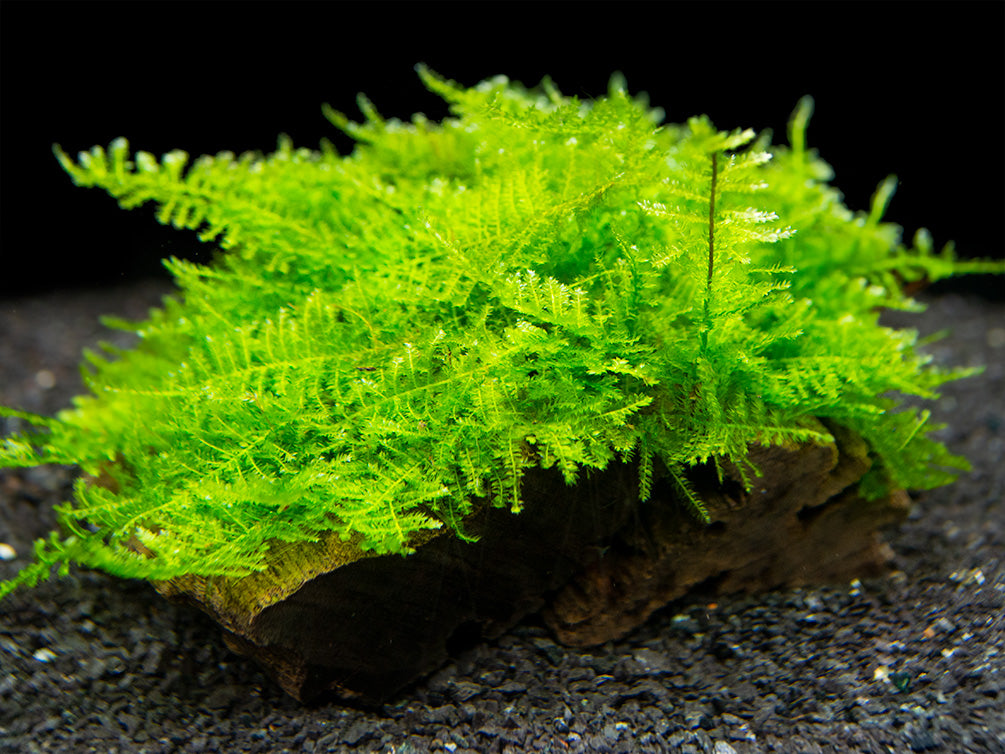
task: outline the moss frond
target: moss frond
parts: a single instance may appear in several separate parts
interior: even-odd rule
[[[595,102],[562,96],[550,80],[531,90],[500,77],[468,88],[419,67],[422,82],[451,106],[452,116],[439,125],[417,115],[409,124],[385,118],[361,95],[362,124],[326,107],[326,117],[358,142],[352,155],[296,148],[283,136],[272,155],[223,153],[190,161],[185,152],[131,154],[124,138],[72,158],[56,146],[56,156],[76,184],[107,190],[125,209],[152,203],[160,222],[194,230],[226,251],[210,267],[169,259],[179,291],[143,323],[114,322],[142,336],[134,350],[87,355],[87,393],[53,420],[5,408],[0,412],[37,428],[3,440],[0,467],[72,462],[88,474],[59,512],[63,531],[36,544],[36,562],[0,588],[0,595],[74,562],[125,576],[159,579],[186,574],[236,576],[262,569],[267,548],[333,533],[377,553],[408,553],[425,531],[441,528],[465,539],[465,519],[482,506],[522,509],[522,477],[531,468],[556,468],[568,483],[619,460],[638,459],[640,498],[648,498],[656,475],[667,472],[699,519],[708,515],[687,482],[687,468],[728,461],[754,475],[746,456],[749,445],[829,441],[817,418],[852,428],[868,441],[878,463],[863,485],[867,494],[946,483],[965,464],[929,437],[928,414],[899,411],[896,394],[935,397],[939,384],[967,373],[936,370],[919,351],[913,335],[878,326],[879,307],[918,308],[900,284],[967,272],[1002,271],[1001,264],[957,261],[950,246],[938,254],[924,232],[905,248],[898,228],[881,220],[895,183],[884,182],[867,213],[851,213],[829,183],[831,171],[806,144],[811,100],[801,101],[789,125],[790,146],[773,146],[749,129],[719,132],[705,116],[666,126],[644,97],[631,98],[619,76]]]

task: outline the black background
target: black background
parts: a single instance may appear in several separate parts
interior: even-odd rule
[[[801,95],[812,94],[817,102],[808,140],[836,170],[836,182],[851,209],[865,209],[877,184],[893,172],[901,183],[886,218],[903,226],[908,239],[920,225],[930,229],[938,246],[954,238],[960,255],[1002,257],[1005,240],[1005,3],[553,3],[94,3],[5,2],[0,20],[0,295],[8,297],[73,286],[110,285],[162,273],[160,258],[171,255],[207,259],[208,253],[192,234],[157,225],[151,208],[123,212],[101,191],[75,188],[50,151],[57,141],[71,154],[125,135],[133,148],[160,154],[176,147],[197,154],[274,150],[278,133],[288,133],[296,145],[316,148],[321,137],[330,137],[344,154],[352,146],[320,114],[323,102],[356,117],[355,94],[364,91],[386,117],[408,118],[418,110],[437,120],[447,114],[443,103],[425,90],[413,70],[418,61],[466,85],[500,73],[533,86],[547,73],[565,94],[587,97],[604,94],[611,72],[622,71],[632,92],[646,90],[672,123],[706,112],[719,128],[771,128],[782,141],[788,116]],[[967,285],[994,294],[1002,282],[983,278]]]

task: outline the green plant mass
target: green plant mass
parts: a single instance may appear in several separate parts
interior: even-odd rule
[[[1001,264],[955,261],[951,248],[937,254],[923,231],[906,247],[897,226],[880,221],[894,182],[881,185],[868,212],[852,213],[829,183],[831,169],[805,146],[810,100],[801,101],[790,123],[789,146],[776,146],[749,130],[720,132],[703,116],[672,126],[614,77],[607,96],[589,102],[562,96],[547,79],[534,91],[498,78],[467,89],[419,68],[423,83],[452,106],[445,122],[386,120],[361,96],[362,125],[328,109],[326,116],[358,143],[351,155],[295,148],[283,137],[272,155],[222,153],[190,162],[184,152],[132,155],[124,139],[72,159],[56,147],[58,159],[77,185],[102,187],[128,209],[153,201],[160,222],[195,230],[223,250],[211,266],[168,260],[179,291],[141,323],[113,322],[140,335],[136,348],[87,356],[87,392],[54,419],[2,408],[33,427],[3,440],[0,467],[72,464],[82,469],[72,501],[58,508],[61,531],[36,544],[34,562],[0,587],[0,595],[74,563],[156,581],[186,574],[240,576],[264,569],[267,549],[333,532],[368,552],[409,553],[424,530],[442,528],[464,538],[465,518],[484,505],[522,509],[521,478],[531,467],[558,468],[568,484],[612,463],[637,463],[643,502],[656,476],[667,475],[686,492],[689,467],[731,461],[755,479],[747,445],[829,441],[828,426],[848,427],[868,441],[874,461],[861,490],[873,498],[892,488],[926,489],[947,483],[966,464],[930,437],[929,413],[900,406],[905,395],[933,398],[939,385],[969,372],[936,368],[917,348],[916,334],[879,326],[881,308],[918,309],[902,284],[968,272],[1001,271]],[[689,496],[697,517],[705,515],[699,499]]]

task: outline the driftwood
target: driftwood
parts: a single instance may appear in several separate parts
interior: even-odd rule
[[[546,604],[546,598],[596,559],[600,545],[624,524],[637,501],[636,470],[620,465],[578,487],[573,495],[557,473],[529,474],[524,481],[525,510],[516,516],[503,509],[487,509],[465,521],[465,533],[480,537],[476,543],[465,543],[446,532],[431,537],[408,556],[370,556],[332,535],[318,543],[285,547],[275,553],[273,569],[239,579],[184,577],[157,585],[165,596],[194,603],[222,625],[228,646],[255,659],[293,696],[304,701],[329,688],[344,698],[378,702],[442,664],[454,650],[481,637],[494,637]]]
[[[426,536],[409,556],[372,556],[335,537],[274,550],[269,571],[238,579],[187,577],[157,584],[164,596],[198,605],[221,625],[229,647],[258,661],[288,693],[303,701],[329,689],[343,698],[381,702],[444,662],[455,650],[476,640],[498,636],[528,614],[541,611],[560,641],[581,647],[619,637],[645,621],[652,612],[699,584],[723,592],[817,583],[881,572],[890,556],[876,529],[905,515],[908,501],[902,492],[880,501],[865,502],[854,493],[855,484],[869,467],[867,447],[859,438],[836,429],[837,444],[750,448],[751,458],[762,472],[750,493],[744,492],[734,468],[723,486],[699,475],[693,480],[713,520],[709,527],[696,522],[669,484],[658,485],[648,503],[637,501],[637,469],[617,463],[569,488],[553,470],[527,474],[524,485],[526,509],[518,515],[486,508],[466,521],[466,530],[479,540],[468,544],[445,532]]]
[[[749,494],[735,481],[740,474],[733,468],[732,483],[720,486],[706,482],[699,493],[712,519],[711,526],[697,526],[680,505],[657,503],[638,507],[636,523],[618,532],[604,556],[576,575],[551,601],[543,616],[561,643],[586,647],[622,636],[645,621],[653,612],[697,586],[717,594],[826,583],[882,573],[893,554],[877,533],[880,527],[905,517],[910,501],[902,490],[880,501],[865,501],[856,494],[856,484],[869,468],[868,450],[861,438],[834,427],[835,445],[805,445],[798,448],[752,447],[749,457],[762,472]]]

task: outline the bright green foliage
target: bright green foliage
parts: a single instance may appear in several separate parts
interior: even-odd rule
[[[898,281],[992,269],[992,264],[955,262],[950,251],[934,256],[926,236],[904,249],[895,226],[879,222],[893,183],[883,184],[868,215],[851,214],[828,182],[830,169],[804,146],[810,101],[802,102],[792,120],[789,147],[773,147],[750,131],[719,133],[705,117],[660,128],[658,115],[614,80],[608,96],[589,103],[561,96],[547,80],[537,94],[498,78],[467,90],[419,69],[426,86],[449,101],[455,116],[443,123],[386,121],[361,97],[367,121],[358,126],[330,109],[327,117],[359,142],[351,156],[293,148],[285,137],[271,156],[219,154],[189,163],[184,152],[130,155],[125,139],[60,162],[78,185],[102,187],[128,208],[154,201],[160,222],[198,230],[227,251],[211,267],[169,260],[180,293],[142,324],[119,323],[142,337],[134,350],[89,356],[89,393],[53,420],[3,409],[40,429],[4,440],[0,467],[72,463],[104,483],[77,482],[74,502],[60,507],[63,532],[36,544],[36,562],[0,589],[0,595],[74,562],[126,576],[162,579],[186,573],[237,576],[262,568],[270,542],[310,540],[330,529],[373,551],[407,553],[414,532],[445,525],[464,537],[464,517],[481,504],[521,509],[521,477],[531,467],[558,467],[568,484],[615,461],[638,460],[643,499],[657,474],[668,473],[687,493],[687,468],[728,459],[747,469],[747,445],[828,440],[816,418],[844,425],[864,435],[877,457],[865,491],[940,486],[966,464],[928,437],[927,413],[897,412],[898,393],[932,398],[938,385],[968,372],[933,369],[915,349],[915,335],[878,326],[882,307],[917,309]]]

